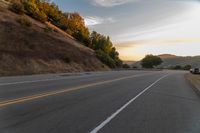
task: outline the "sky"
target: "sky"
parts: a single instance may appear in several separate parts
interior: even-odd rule
[[[61,10],[68,12],[79,12],[84,19],[85,19],[85,23],[92,32],[94,30],[100,33],[105,35],[109,35],[114,45],[119,53],[122,60],[132,60],[136,61],[141,59],[147,54],[152,54],[156,55],[163,54],[174,54],[180,56],[191,56],[200,55],[200,0],[52,0],[57,4]]]

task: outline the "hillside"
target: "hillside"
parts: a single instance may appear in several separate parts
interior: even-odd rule
[[[27,74],[50,73],[71,72],[94,71],[109,70],[109,68],[97,59],[94,51],[89,48],[84,46],[72,37],[56,27],[48,23],[45,24],[37,21],[25,15],[23,17],[12,12],[5,8],[1,7],[0,10],[0,75],[16,75]],[[26,21],[30,22],[27,25]]]
[[[162,54],[157,56],[161,57],[159,58],[165,59],[172,58],[176,58],[177,56],[176,55],[168,54]]]
[[[124,64],[129,64],[127,65],[131,66],[135,63],[137,62],[135,61],[123,61]]]
[[[173,58],[161,58],[163,59],[163,63],[159,66],[162,67],[167,68],[172,66],[181,65],[179,66],[191,65],[193,67],[200,67],[200,56],[196,56],[190,57],[192,56],[185,57],[177,56]]]
[[[158,56],[161,57],[163,61],[163,63],[157,67],[168,68],[178,65],[183,66],[187,65],[191,65],[193,67],[200,67],[200,56],[186,56],[188,57],[179,56],[168,54],[163,54]],[[139,60],[138,62],[134,63],[133,66],[141,67],[140,62]]]

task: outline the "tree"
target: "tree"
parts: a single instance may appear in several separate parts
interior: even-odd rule
[[[158,66],[159,65],[163,62],[161,58],[158,56],[150,55],[146,55],[145,58],[144,57],[141,61],[141,64],[143,68],[153,68],[154,66]]]
[[[97,58],[101,60],[103,63],[107,65],[111,68],[115,68],[116,67],[116,63],[115,62],[108,54],[101,50],[97,50],[96,53]]]
[[[27,0],[23,2],[24,8],[26,10],[27,14],[38,20],[42,22],[45,22],[47,19],[47,15],[43,12],[44,11],[39,8],[40,7],[39,4],[40,6],[40,1],[36,0]]]
[[[51,23],[61,29],[67,33],[72,36],[86,46],[91,48],[91,49],[95,50],[97,57],[104,63],[112,68],[118,67],[122,67],[122,62],[119,57],[119,53],[116,50],[111,41],[109,36],[105,36],[96,32],[95,31],[90,34],[89,29],[86,27],[85,22],[83,18],[80,14],[76,12],[70,13],[62,12],[54,2],[50,3],[50,0],[15,0],[17,1],[22,5],[14,5],[13,3],[13,10],[18,13],[23,9],[24,9],[24,13],[42,22],[46,22],[47,21]]]
[[[113,47],[113,45],[111,41],[109,36],[105,36],[100,34],[95,31],[93,31],[90,35],[89,42],[90,42],[89,44],[90,48],[94,49],[98,53],[97,57],[100,58],[101,61],[107,65],[113,68],[114,67],[121,67],[123,63],[122,62],[119,58],[119,53],[117,52],[115,47]],[[114,66],[113,64],[114,62]],[[99,52],[100,51],[102,52]],[[100,55],[102,56],[99,56]],[[103,59],[104,58],[106,59]]]
[[[183,69],[181,65],[175,65],[177,66],[173,66],[172,69],[177,70],[182,70]]]
[[[10,6],[10,10],[16,13],[21,15],[24,14],[24,7],[22,3],[18,0],[14,0],[12,4]]]
[[[131,67],[127,64],[123,64],[123,66],[122,67],[126,69],[130,68]]]
[[[186,65],[182,68],[185,70],[190,70],[192,66],[190,65]]]

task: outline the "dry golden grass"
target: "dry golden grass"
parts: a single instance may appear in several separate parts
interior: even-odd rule
[[[200,75],[198,74],[199,75],[195,74],[192,74],[190,73],[185,75],[187,80],[199,91],[198,93],[200,94]]]
[[[103,64],[97,59],[93,50],[86,47],[81,44],[65,33],[50,24],[44,24],[37,21],[27,16],[25,16],[27,20],[32,23],[31,27],[23,26],[15,20],[21,16],[3,8],[3,11],[0,11],[0,75],[16,75],[29,74],[48,73],[71,72],[96,71],[109,70],[109,68]],[[51,32],[45,32],[45,27],[46,29],[48,25],[52,29]]]

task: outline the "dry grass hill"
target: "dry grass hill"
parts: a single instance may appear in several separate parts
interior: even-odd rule
[[[109,70],[109,68],[97,59],[94,51],[84,46],[67,34],[61,30],[54,26],[48,23],[44,24],[37,21],[25,15],[21,16],[10,11],[6,8],[6,4],[1,0],[0,1],[0,49],[0,75],[15,75],[30,74],[49,73],[72,72],[92,71],[96,71]]]
[[[181,66],[183,67],[187,65],[191,65],[193,68],[196,67],[200,67],[200,56],[189,56],[183,57],[185,56],[179,56],[168,54],[161,54],[163,55],[158,55],[161,59],[162,57],[163,63],[157,67],[168,68],[169,68],[179,65],[177,66]],[[140,62],[140,61],[137,62],[132,65],[135,66],[136,66],[140,68],[141,67]]]

